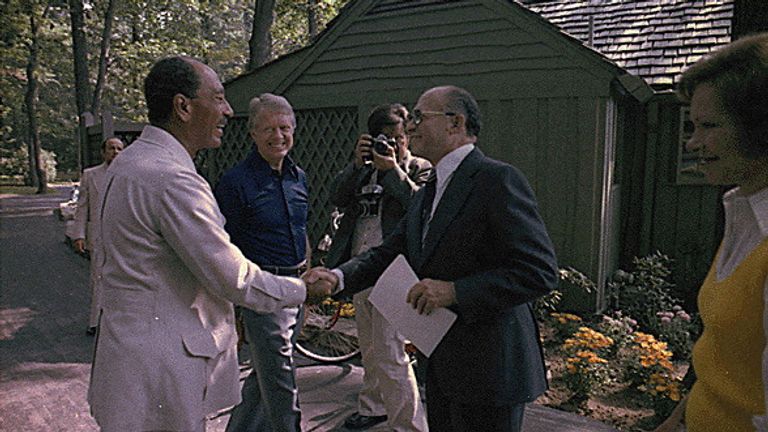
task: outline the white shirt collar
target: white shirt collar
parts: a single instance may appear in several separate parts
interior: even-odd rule
[[[739,186],[725,193],[723,197],[723,202],[726,207],[737,207],[746,206],[751,212],[763,237],[768,237],[768,187],[762,189],[748,196],[741,193]]]
[[[460,146],[444,156],[437,164],[435,167],[437,178],[437,182],[436,187],[439,189],[445,184],[461,163],[476,146],[471,143]]]

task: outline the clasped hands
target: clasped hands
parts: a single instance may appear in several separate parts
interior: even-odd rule
[[[409,289],[406,300],[409,304],[421,314],[429,314],[437,308],[450,306],[456,302],[455,286],[453,282],[430,279],[422,279]],[[302,278],[307,286],[307,302],[312,303],[321,301],[335,292],[339,282],[337,275],[324,267],[314,267],[303,274]]]
[[[332,295],[338,285],[338,277],[331,271],[324,267],[314,267],[302,274],[301,279],[306,283],[307,298],[306,302],[311,304],[320,302],[325,298]]]

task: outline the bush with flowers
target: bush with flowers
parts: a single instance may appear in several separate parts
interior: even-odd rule
[[[562,378],[565,385],[571,392],[571,400],[584,409],[586,400],[602,385],[611,378],[608,363],[604,356],[613,343],[612,339],[588,327],[580,327],[571,338],[566,339],[562,346],[562,351],[565,355],[566,367]]]
[[[332,316],[338,313],[338,316],[344,318],[355,318],[355,309],[353,303],[348,301],[338,301],[329,297],[325,299],[315,307],[317,313],[319,313],[323,315]]]
[[[550,322],[553,330],[554,342],[559,345],[565,342],[565,340],[573,335],[579,328],[583,326],[583,319],[577,315],[570,313],[564,313],[554,312],[550,314]]]
[[[658,418],[663,418],[667,416],[681,398],[681,379],[675,376],[675,370],[672,360],[673,354],[668,349],[667,343],[658,340],[652,335],[640,332],[634,332],[632,343],[622,353],[621,361],[624,366],[625,379],[633,385],[650,404],[655,411]]]
[[[698,327],[698,318],[682,309],[680,300],[673,295],[669,266],[670,259],[658,252],[647,257],[636,258],[631,272],[618,271],[607,287],[609,310],[598,316],[582,316],[559,309],[560,295],[547,297],[546,301],[538,302],[536,312],[543,326],[546,360],[552,371],[552,389],[543,399],[548,405],[584,413],[624,430],[652,429],[670,412],[686,392],[681,377],[685,372]],[[560,270],[560,280],[586,292],[592,291],[595,286],[585,275],[571,268]]]
[[[658,319],[657,324],[654,329],[658,335],[660,339],[668,343],[670,349],[678,358],[685,359],[689,358],[691,353],[695,331],[698,326],[693,317],[680,306],[676,305],[669,311],[660,311],[656,313]]]
[[[633,339],[633,333],[638,325],[637,321],[629,316],[624,314],[620,311],[616,311],[611,314],[602,316],[602,320],[596,324],[596,329],[612,339],[614,343],[610,348],[608,355],[612,358],[616,357],[620,350],[628,346]]]

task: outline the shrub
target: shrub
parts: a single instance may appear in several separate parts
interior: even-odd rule
[[[657,418],[662,418],[667,416],[681,398],[681,380],[674,375],[674,367],[671,361],[673,353],[669,351],[665,342],[658,341],[653,335],[635,331],[632,342],[627,350],[623,352],[624,357],[621,361],[625,367],[625,377],[654,410]]]
[[[660,339],[668,343],[669,349],[676,355],[678,359],[686,359],[690,357],[693,344],[693,335],[697,326],[690,314],[683,310],[681,306],[674,306],[671,311],[661,311],[656,313],[657,317],[655,328]]]
[[[0,175],[15,178],[22,178],[28,168],[27,154],[26,149],[22,149],[12,150],[0,148]]]
[[[566,282],[576,287],[581,289],[587,294],[593,292],[597,285],[585,275],[577,270],[569,267],[565,267],[558,270],[558,277],[561,282]],[[548,314],[557,310],[557,307],[562,299],[562,291],[555,289],[546,295],[538,299],[534,304],[534,309],[536,316],[539,320],[545,320]]]
[[[612,315],[603,315],[602,321],[597,324],[597,330],[611,338],[614,342],[608,356],[612,358],[617,356],[619,351],[629,345],[633,339],[633,333],[637,326],[637,321],[619,311],[615,311]]]
[[[554,312],[550,314],[552,327],[554,332],[554,340],[556,344],[561,344],[575,333],[577,329],[583,325],[581,317],[574,314]]]
[[[23,146],[15,150],[0,149],[0,175],[15,178],[20,178],[26,183],[29,178],[29,167],[28,152],[27,147]],[[56,156],[54,152],[43,149],[41,149],[41,161],[46,173],[47,181],[52,183],[56,178]]]
[[[583,408],[587,399],[606,382],[611,378],[607,360],[602,356],[614,342],[610,338],[588,327],[580,327],[573,337],[566,340],[561,349],[566,355],[566,368],[562,378],[565,385],[572,393],[571,400]]]
[[[638,321],[640,328],[649,331],[657,330],[657,322],[656,312],[670,310],[680,302],[671,295],[670,291],[674,285],[667,280],[671,273],[669,267],[671,260],[665,255],[657,252],[645,257],[633,259],[634,269],[629,273],[622,270],[615,271],[612,281],[608,283],[608,296],[614,310],[621,310]]]

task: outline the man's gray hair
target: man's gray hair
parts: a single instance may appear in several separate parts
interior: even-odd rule
[[[295,129],[296,123],[295,114],[291,105],[286,98],[269,93],[265,93],[252,98],[249,104],[249,110],[248,129],[250,130],[254,128],[256,120],[260,112],[264,111],[280,113],[290,115],[292,120],[292,125]]]

